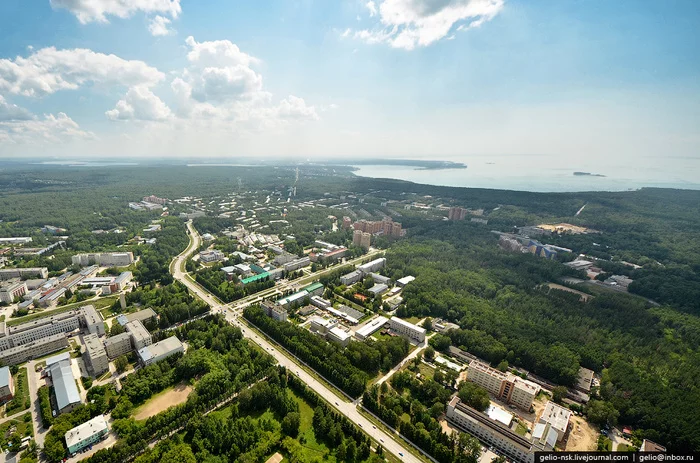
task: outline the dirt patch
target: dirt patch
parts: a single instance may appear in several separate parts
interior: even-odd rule
[[[571,417],[569,434],[565,449],[567,451],[588,451],[595,450],[597,447],[598,432],[586,421],[582,418],[575,415]]]
[[[278,452],[277,452],[269,458],[266,462],[267,463],[279,463],[283,460],[283,456]]]
[[[151,417],[172,406],[177,405],[186,401],[188,396],[193,389],[192,386],[186,385],[178,385],[173,388],[159,394],[153,397],[137,409],[137,413],[133,416],[137,420],[142,420]]]

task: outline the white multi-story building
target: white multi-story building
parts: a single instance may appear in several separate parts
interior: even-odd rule
[[[86,266],[95,264],[100,266],[115,267],[113,266],[122,267],[127,266],[134,262],[133,253],[131,252],[107,252],[105,253],[86,253],[74,255],[71,259],[73,265]]]
[[[362,278],[362,272],[358,270],[356,270],[340,277],[341,284],[348,286],[353,284],[361,280]]]
[[[364,275],[368,275],[373,272],[375,272],[380,269],[384,267],[386,263],[386,258],[382,257],[361,265],[356,268]]]
[[[561,406],[551,401],[548,401],[541,415],[539,416],[538,423],[546,425],[550,425],[553,430],[557,432],[557,441],[561,441],[567,431],[572,412],[568,409]]]
[[[16,278],[31,277],[44,279],[48,278],[48,269],[45,267],[38,267],[36,268],[22,268],[0,269],[0,280],[7,280]]]
[[[531,441],[513,431],[502,423],[490,418],[485,414],[463,404],[457,396],[448,403],[446,415],[449,422],[496,449],[506,457],[518,463],[533,463],[535,450],[546,450],[536,448]]]
[[[224,253],[218,250],[207,250],[199,252],[200,261],[204,263],[223,261],[225,257]]]
[[[46,336],[38,340],[0,351],[0,362],[6,365],[14,365],[22,363],[32,359],[42,357],[46,355],[68,347],[68,341],[65,333],[60,333],[54,335]]]
[[[20,298],[27,293],[27,287],[26,282],[11,282],[1,285],[0,286],[0,302],[4,302],[9,304],[13,303],[16,298]]]
[[[485,388],[488,392],[507,403],[513,404],[524,410],[529,411],[533,401],[540,389],[538,385],[514,375],[511,373],[505,373],[491,367],[477,360],[470,362],[467,373],[467,379]]]
[[[132,344],[135,350],[139,350],[143,348],[152,344],[152,339],[151,335],[141,322],[142,321],[136,320],[128,322],[125,326],[126,330],[131,336],[132,340]]]
[[[335,326],[329,330],[326,336],[328,340],[335,343],[345,347],[351,342],[352,335],[345,330],[337,326]]]
[[[283,265],[284,270],[288,272],[297,270],[301,268],[309,266],[311,263],[310,257],[304,257],[296,259],[284,264]]]
[[[392,317],[389,321],[389,326],[391,330],[402,336],[407,337],[414,340],[418,342],[423,342],[425,339],[426,330],[425,329],[414,324],[408,322],[397,317]]]
[[[105,349],[99,337],[95,334],[88,334],[83,337],[83,340],[86,346],[85,358],[88,365],[93,374],[97,376],[101,374],[109,369],[109,360]]]
[[[150,365],[173,355],[184,352],[184,345],[176,336],[172,336],[156,343],[145,347],[137,351],[137,355],[144,366]]]
[[[104,344],[106,352],[109,358],[112,359],[128,353],[132,350],[131,338],[131,334],[127,332],[124,332],[106,339]]]

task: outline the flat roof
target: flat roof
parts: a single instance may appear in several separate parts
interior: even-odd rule
[[[572,413],[571,410],[565,408],[551,401],[548,401],[542,414],[539,420],[551,424],[554,429],[561,431],[565,431],[568,425]]]
[[[130,314],[126,314],[126,318],[128,322],[135,321],[140,321],[142,322],[151,318],[155,318],[157,315],[152,309],[148,308]]]
[[[94,357],[107,354],[102,343],[98,335],[96,334],[88,334],[83,337],[83,340],[86,346],[87,352],[89,357]]]
[[[5,387],[9,386],[10,378],[11,377],[10,370],[8,366],[3,366],[5,367],[0,368],[0,387]]]
[[[378,330],[388,322],[388,318],[380,316],[372,320],[356,331],[356,335],[364,336],[365,337],[369,336],[373,333]]]
[[[136,341],[146,339],[151,339],[151,334],[144,326],[140,320],[129,321],[125,326],[126,330],[132,335],[133,335]]]
[[[184,348],[182,343],[175,335],[151,345],[144,347],[138,351],[139,357],[145,362],[151,359],[166,355],[180,348]]]
[[[499,434],[504,438],[528,450],[531,450],[531,442],[514,432],[508,427],[499,422],[489,418],[488,416],[472,408],[467,406],[460,401],[458,397],[454,397],[450,404],[454,406],[456,412],[460,412],[473,420],[478,422],[482,425]]]
[[[110,337],[108,337],[105,341],[105,346],[111,345],[116,343],[123,342],[125,338],[130,340],[131,334],[127,332],[124,332],[117,335]]]
[[[66,432],[65,437],[67,447],[73,447],[90,437],[103,431],[109,429],[106,421],[104,415],[98,415],[90,420],[75,427]]]
[[[413,276],[407,276],[397,280],[397,284],[398,283],[402,285],[405,285],[415,280],[415,277]]]
[[[397,317],[392,317],[390,321],[401,325],[413,330],[423,333],[427,331],[423,328],[419,326],[406,321]]]
[[[486,411],[486,413],[491,419],[502,423],[506,426],[510,427],[513,418],[513,414],[512,414],[505,410],[501,408],[494,405],[490,405]]]
[[[329,333],[341,340],[345,340],[351,338],[352,336],[351,334],[344,330],[336,326],[337,327],[330,328]]]

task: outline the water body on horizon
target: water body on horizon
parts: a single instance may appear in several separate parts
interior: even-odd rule
[[[700,190],[700,162],[692,159],[680,166],[667,165],[643,168],[639,166],[615,166],[607,164],[596,165],[585,163],[570,165],[557,165],[534,156],[525,158],[508,156],[479,157],[454,159],[467,165],[467,169],[454,169],[426,170],[408,166],[356,165],[354,174],[362,177],[398,179],[421,184],[442,186],[498,189],[537,192],[625,191],[634,190],[644,187],[671,188]],[[574,175],[574,172],[589,173],[593,175]]]

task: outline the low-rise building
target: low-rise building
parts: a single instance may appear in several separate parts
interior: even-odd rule
[[[549,425],[557,434],[557,441],[561,441],[566,433],[568,429],[569,422],[572,414],[572,411],[557,404],[552,401],[548,401],[542,413],[538,419],[538,423]]]
[[[70,360],[62,360],[47,367],[49,376],[51,377],[55,399],[56,407],[59,414],[70,412],[81,403],[81,398],[77,387]]]
[[[342,346],[343,347],[347,347],[352,337],[350,333],[343,329],[337,326],[329,329],[326,336],[328,340]]]
[[[80,451],[98,442],[109,433],[109,427],[104,415],[98,415],[90,420],[77,426],[66,432],[65,439],[67,448],[70,454],[74,455]]]
[[[640,451],[645,452],[666,452],[666,448],[663,446],[647,439],[644,439],[640,448]]]
[[[433,329],[438,333],[444,333],[452,329],[457,329],[461,328],[457,324],[445,321],[441,319],[434,319],[432,322]]]
[[[336,319],[328,319],[316,316],[311,319],[309,326],[309,329],[311,332],[320,334],[324,336],[328,334],[329,330],[337,325],[338,323]]]
[[[175,335],[153,344],[149,345],[138,350],[137,354],[141,363],[145,366],[155,363],[173,355],[180,353],[184,353],[184,345]]]
[[[301,268],[309,266],[311,263],[310,257],[302,257],[304,258],[299,258],[283,264],[284,271],[288,272],[297,270]]]
[[[278,300],[276,304],[287,308],[294,307],[302,304],[305,299],[309,297],[309,295],[304,289],[298,292],[285,297]]]
[[[389,326],[391,330],[402,336],[407,337],[414,340],[418,342],[423,342],[425,339],[426,330],[425,329],[414,324],[408,322],[397,317],[392,317],[389,321]]]
[[[95,334],[87,334],[83,338],[86,348],[84,356],[86,364],[93,375],[97,376],[109,370],[109,361],[107,353],[99,337]]]
[[[383,327],[388,321],[387,317],[379,316],[378,317],[370,321],[360,328],[356,330],[355,335],[359,340],[364,340]]]
[[[386,258],[382,257],[361,265],[356,268],[364,275],[368,275],[373,272],[375,272],[380,269],[384,267],[386,263]]]
[[[136,320],[128,322],[125,326],[126,330],[131,336],[132,340],[132,344],[135,350],[139,350],[143,348],[152,344],[152,339],[151,335],[141,322],[142,321]]]
[[[369,289],[368,288],[368,292],[375,296],[381,295],[387,292],[389,288],[386,284],[376,284]]]
[[[331,302],[318,296],[312,296],[310,299],[310,303],[315,306],[322,309],[325,309],[331,306]]]
[[[6,402],[13,399],[15,390],[14,383],[12,375],[8,366],[3,366],[5,367],[0,368],[0,402]]]
[[[128,353],[132,351],[131,334],[127,332],[124,332],[106,339],[104,345],[107,354],[110,359],[112,359]]]
[[[199,255],[200,261],[204,263],[208,263],[222,261],[225,259],[224,253],[218,250],[206,250],[200,252]]]
[[[391,278],[372,272],[370,275],[376,284],[383,284],[389,286],[391,283]]]

